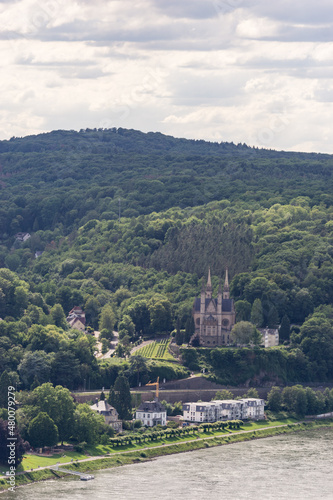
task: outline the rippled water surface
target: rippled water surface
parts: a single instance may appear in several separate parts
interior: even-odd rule
[[[107,470],[94,472],[95,479],[88,482],[72,479],[45,482],[17,489],[15,493],[7,493],[0,496],[1,500],[12,498],[16,500],[54,500],[58,499],[75,500],[142,500],[200,500],[204,499],[249,500],[296,500],[300,499],[333,500],[333,429],[322,429],[258,440],[158,458],[154,461]]]

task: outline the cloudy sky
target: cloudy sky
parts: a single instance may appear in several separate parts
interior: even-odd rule
[[[178,137],[223,141],[243,142],[260,147],[299,151],[333,152],[333,4],[332,0],[166,0],[0,0],[0,54],[1,58],[0,105],[0,139],[39,133],[55,129],[67,129],[123,127],[146,131],[157,131]]]

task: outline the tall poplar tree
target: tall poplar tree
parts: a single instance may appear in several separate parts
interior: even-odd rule
[[[253,303],[251,311],[251,323],[255,325],[255,326],[259,328],[263,326],[263,321],[264,319],[263,314],[263,310],[261,301],[258,297]]]
[[[117,410],[120,419],[127,420],[132,419],[132,409],[130,389],[129,383],[127,377],[119,375],[116,380],[114,386],[110,391],[109,402]]]

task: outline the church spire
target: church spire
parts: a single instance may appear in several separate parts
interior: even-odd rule
[[[228,267],[226,267],[225,278],[225,280],[223,288],[223,299],[228,299],[230,298],[229,287],[228,271]]]
[[[206,298],[211,298],[212,296],[212,292],[211,275],[210,268],[209,266],[208,275],[208,276],[206,288]]]

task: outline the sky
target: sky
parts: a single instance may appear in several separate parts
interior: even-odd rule
[[[232,142],[279,150],[333,153],[333,1],[327,0],[168,0],[0,0],[0,139],[30,135],[57,129],[74,129],[119,127],[164,133],[176,137]]]

